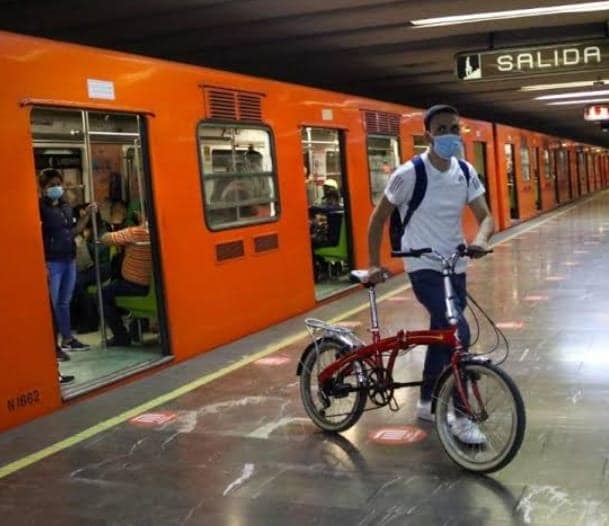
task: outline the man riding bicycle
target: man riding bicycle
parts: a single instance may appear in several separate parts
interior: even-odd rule
[[[462,214],[467,204],[473,212],[480,227],[470,247],[470,252],[478,252],[480,258],[489,248],[488,241],[494,230],[494,222],[484,198],[485,190],[474,167],[467,162],[456,160],[463,150],[458,111],[449,105],[437,105],[429,108],[424,115],[425,137],[429,145],[426,152],[398,167],[390,176],[383,197],[374,210],[369,223],[369,280],[375,283],[384,280],[380,262],[380,247],[384,226],[396,207],[402,220],[406,219],[407,225],[401,238],[401,251],[430,247],[446,257],[450,256],[458,245],[464,242],[462,227]],[[446,317],[446,307],[441,262],[428,255],[417,258],[405,258],[404,262],[417,300],[426,308],[430,315],[430,329],[442,329],[450,326]],[[432,422],[431,399],[437,378],[448,363],[453,349],[442,345],[430,345],[426,353],[420,399],[417,404],[417,417]],[[466,303],[466,260],[459,260],[453,282],[457,298],[459,336],[464,348],[468,347],[470,339],[469,326],[463,314]],[[463,442],[475,444],[485,443],[486,438],[472,421],[464,418],[454,420],[453,433]],[[425,178],[423,192],[417,178]]]

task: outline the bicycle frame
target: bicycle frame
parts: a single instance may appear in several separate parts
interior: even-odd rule
[[[393,369],[399,352],[403,350],[409,351],[417,345],[435,345],[440,344],[452,347],[454,351],[451,356],[450,369],[455,378],[455,385],[464,409],[471,414],[471,410],[465,391],[465,382],[459,373],[461,361],[469,354],[464,350],[458,335],[458,313],[455,303],[455,293],[452,285],[451,278],[458,255],[456,254],[449,258],[440,257],[443,263],[443,279],[446,302],[446,314],[450,327],[446,329],[436,329],[408,331],[400,330],[393,336],[381,339],[376,298],[375,284],[365,284],[369,292],[370,316],[371,321],[372,343],[357,348],[351,353],[338,359],[318,373],[318,383],[323,388],[335,374],[344,368],[350,369],[350,365],[356,362],[363,362],[375,371],[386,371],[389,379],[393,377]],[[422,381],[409,382],[393,382],[383,385],[387,388],[395,388],[421,386]],[[480,401],[480,395],[474,381],[473,389],[475,397]],[[368,389],[369,385],[350,388],[354,391],[362,389]],[[387,365],[384,364],[384,357],[389,354]]]

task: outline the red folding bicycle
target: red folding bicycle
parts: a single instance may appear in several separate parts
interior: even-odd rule
[[[447,317],[451,328],[439,330],[398,331],[394,336],[381,338],[377,310],[375,285],[367,281],[368,275],[366,270],[351,271],[351,279],[364,285],[369,293],[372,343],[366,344],[349,329],[311,318],[304,321],[314,341],[302,353],[297,372],[300,377],[300,391],[305,410],[316,425],[326,432],[341,432],[351,427],[359,420],[369,399],[372,410],[389,405],[391,409],[398,410],[393,391],[398,388],[420,386],[423,382],[397,382],[392,378],[397,355],[406,354],[417,345],[444,344],[454,348],[450,363],[437,380],[432,401],[432,412],[435,416],[435,427],[444,449],[452,460],[467,470],[482,473],[493,472],[506,466],[516,455],[523,441],[526,424],[524,402],[513,380],[485,355],[472,354],[464,348],[459,338],[457,326],[458,314],[451,277],[455,274],[455,265],[459,258],[473,255],[464,245],[460,245],[452,256],[445,257],[429,248],[393,253],[396,257],[419,257],[426,253],[442,262]],[[477,427],[478,436],[484,437],[475,444],[463,442],[453,430],[457,422],[463,422]],[[508,348],[505,338],[489,317],[470,296],[470,298],[506,343],[506,357]]]

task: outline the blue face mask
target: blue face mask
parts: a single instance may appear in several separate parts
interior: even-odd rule
[[[461,151],[462,140],[459,135],[449,134],[434,136],[433,141],[433,149],[436,154],[443,159],[450,160],[453,156],[457,156]]]
[[[59,186],[52,186],[54,187],[50,187],[46,190],[46,194],[49,199],[54,200],[58,200],[63,196],[64,192],[64,191],[63,187]]]

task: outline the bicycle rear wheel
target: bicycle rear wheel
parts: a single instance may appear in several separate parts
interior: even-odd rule
[[[337,341],[326,340],[318,342],[317,349],[312,350],[304,359],[300,378],[300,386],[301,396],[305,410],[314,423],[324,431],[335,432],[343,431],[354,425],[360,417],[365,407],[367,394],[365,390],[356,388],[360,387],[357,375],[362,372],[362,365],[358,362],[352,363],[342,370],[338,371],[330,380],[331,386],[324,391],[318,383],[318,374],[337,359],[352,351],[349,347]]]
[[[467,401],[471,409],[471,415],[455,406],[461,406],[460,397],[456,394],[454,373],[447,374],[439,387],[437,394],[435,417],[436,428],[440,440],[446,452],[453,461],[467,470],[480,473],[488,473],[496,471],[507,465],[517,453],[523,441],[526,425],[524,404],[518,389],[512,379],[501,369],[489,363],[466,363],[461,366],[461,374],[465,381]]]

